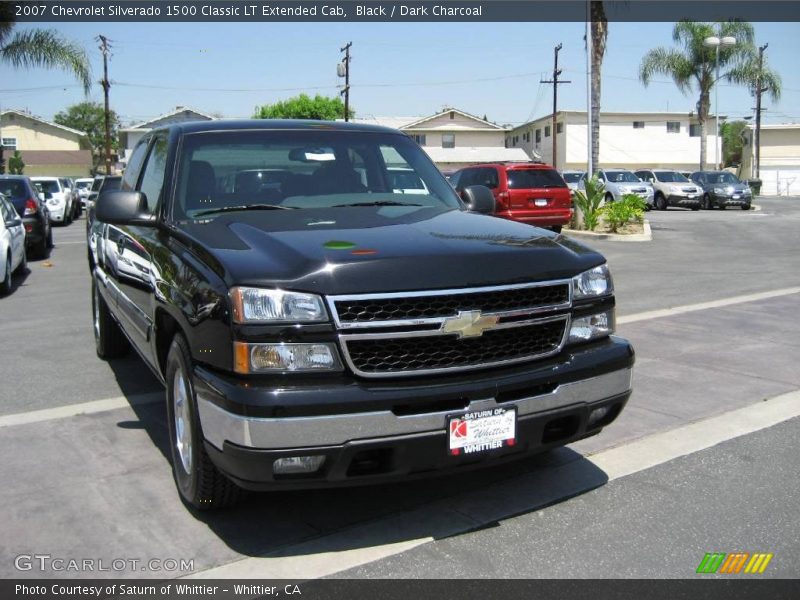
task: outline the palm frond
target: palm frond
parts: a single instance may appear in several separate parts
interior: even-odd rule
[[[88,94],[91,84],[91,72],[89,62],[85,50],[80,46],[61,37],[56,31],[38,29],[18,32],[14,33],[10,40],[0,48],[0,60],[16,68],[27,68],[38,67],[63,69],[72,73],[81,83]]]
[[[734,67],[727,72],[724,77],[732,83],[746,86],[754,91],[760,78],[760,84],[762,88],[766,88],[767,93],[774,103],[780,99],[782,88],[782,81],[780,75],[766,65],[762,66],[759,79],[759,68],[758,59],[754,57],[750,60]]]
[[[640,79],[645,86],[649,84],[653,76],[659,74],[671,77],[680,91],[684,93],[691,91],[691,83],[693,76],[696,76],[696,68],[687,57],[677,50],[664,48],[656,48],[651,50],[645,55],[640,66]]]

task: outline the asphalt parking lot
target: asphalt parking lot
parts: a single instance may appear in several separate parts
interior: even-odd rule
[[[0,548],[0,574],[4,577],[58,577],[62,572],[15,569],[15,557],[38,552],[67,558],[192,559],[192,569],[144,572],[129,566],[121,571],[78,573],[86,577],[134,574],[165,578],[193,574],[307,577],[340,574],[357,577],[399,577],[413,568],[429,576],[571,576],[565,562],[544,574],[513,569],[514,557],[504,557],[504,569],[441,571],[443,557],[452,556],[464,569],[475,562],[468,544],[501,548],[535,535],[547,541],[537,552],[583,547],[625,562],[625,570],[584,573],[580,576],[687,577],[703,544],[732,544],[731,552],[753,544],[776,553],[775,566],[767,575],[797,577],[800,560],[800,528],[790,514],[777,508],[766,519],[756,510],[768,489],[775,506],[796,506],[796,467],[789,440],[797,439],[797,419],[777,425],[616,478],[591,458],[645,439],[762,404],[800,389],[800,324],[796,319],[800,289],[800,198],[759,199],[760,211],[648,212],[654,241],[646,243],[593,242],[608,258],[615,278],[620,334],[631,339],[637,351],[633,397],[621,418],[599,436],[528,461],[460,477],[363,489],[253,494],[235,511],[196,515],[181,505],[171,479],[161,391],[157,381],[134,355],[108,364],[96,358],[92,336],[84,220],[54,230],[56,245],[49,259],[29,262],[30,272],[0,304],[0,344],[4,349],[0,370],[0,450],[8,458],[0,463],[0,518],[7,541]],[[661,533],[666,520],[675,525],[669,548],[678,558],[655,563],[646,551],[652,547],[618,535],[626,516],[668,498],[671,507],[657,523],[642,516],[630,530],[637,540]],[[734,493],[753,482],[742,503],[725,507],[728,515],[756,523],[755,527],[728,528],[729,535],[715,538],[700,513],[681,509]],[[594,518],[593,544],[579,545],[589,537],[566,525]],[[769,448],[770,461],[758,453]]]

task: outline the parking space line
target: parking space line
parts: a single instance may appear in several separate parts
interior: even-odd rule
[[[624,324],[678,315],[698,311],[722,307],[768,299],[800,293],[800,287],[791,287],[771,291],[731,297],[717,300],[694,304],[679,306],[667,309],[662,309],[633,314],[616,318],[617,324]]]
[[[755,432],[800,416],[800,390],[781,395],[765,401],[661,433],[654,434],[586,457],[586,459],[605,472],[609,482],[706,449],[725,441]],[[436,540],[433,536],[374,546],[365,546],[362,541],[371,539],[370,531],[384,528],[391,523],[396,530],[399,521],[414,515],[399,515],[357,526],[284,548],[280,556],[248,557],[186,576],[195,579],[233,578],[238,579],[312,579],[328,576],[401,553]],[[352,549],[333,551],[328,549],[344,547]],[[450,536],[465,532],[452,530]]]
[[[163,392],[155,392],[127,397],[123,396],[51,408],[22,413],[18,413],[0,416],[0,428],[41,422],[72,417],[80,415],[109,411],[136,405],[148,404],[162,401],[164,397]]]

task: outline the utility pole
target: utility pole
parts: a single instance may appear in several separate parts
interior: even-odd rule
[[[101,82],[104,92],[105,112],[104,110],[105,124],[105,155],[106,175],[111,175],[111,143],[110,120],[109,95],[110,83],[108,76],[108,67],[109,41],[104,35],[99,35],[97,39],[100,43],[99,47],[103,55],[104,78]]]
[[[763,87],[761,80],[763,65],[763,55],[769,44],[765,44],[759,47],[759,65],[756,80],[756,113],[755,118],[756,120],[754,138],[755,152],[755,178],[760,180],[760,142],[761,114],[763,110],[761,104],[762,93],[769,90]]]
[[[543,80],[539,83],[553,84],[553,103],[552,126],[551,137],[552,135],[552,165],[557,168],[557,92],[559,84],[571,83],[571,81],[559,81],[558,77],[562,72],[558,67],[558,55],[563,46],[560,42],[554,49],[554,67],[552,80]]]
[[[346,53],[342,63],[344,72],[343,75],[345,79],[345,84],[344,88],[340,94],[344,96],[344,118],[345,122],[349,121],[349,93],[350,89],[349,80],[350,50],[353,42],[349,42],[339,51]]]

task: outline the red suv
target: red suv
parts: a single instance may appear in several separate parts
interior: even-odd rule
[[[460,195],[464,188],[473,185],[483,185],[492,190],[496,203],[495,216],[548,228],[560,233],[561,227],[569,222],[572,214],[572,203],[570,191],[562,176],[550,165],[530,162],[510,163],[475,164],[451,174],[450,181]]]

